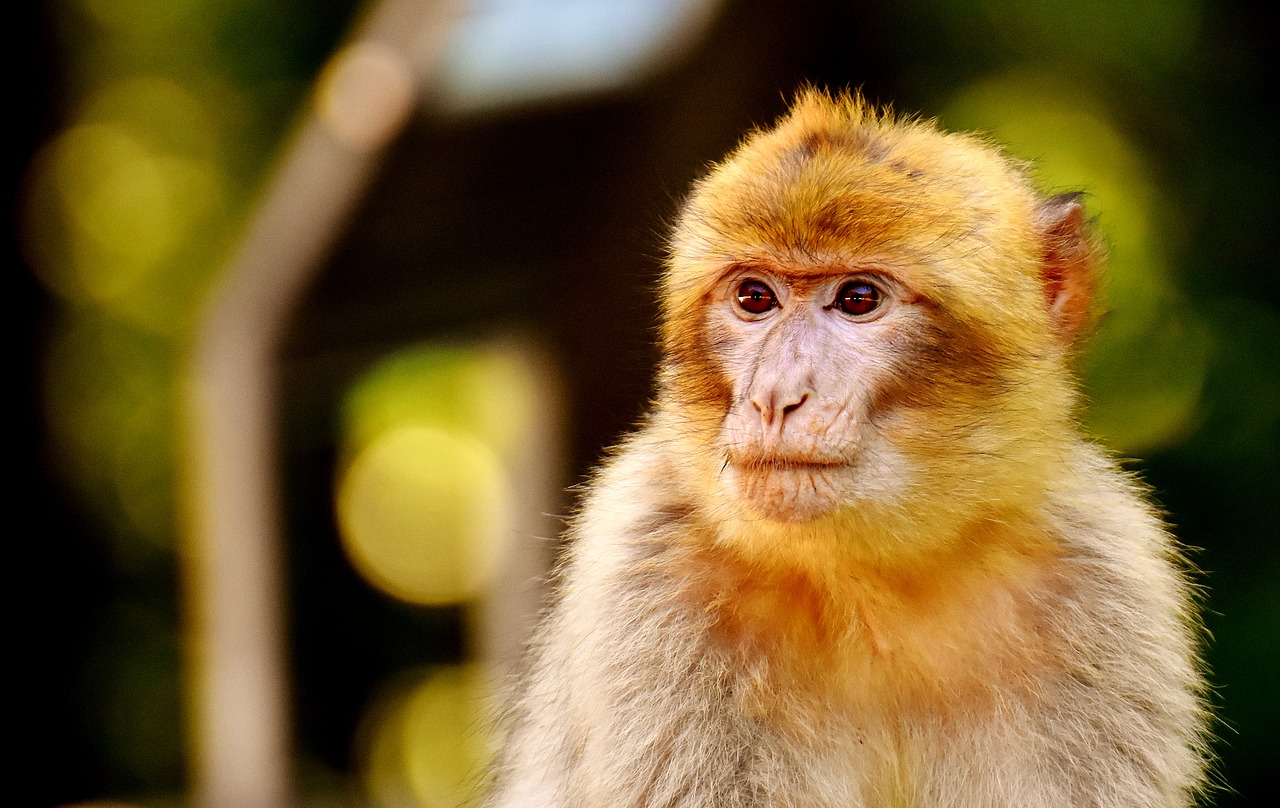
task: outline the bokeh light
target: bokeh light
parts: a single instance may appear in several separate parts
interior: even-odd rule
[[[438,96],[453,111],[485,109],[607,89],[630,83],[658,69],[693,38],[722,3],[712,0],[490,0],[462,19],[450,43]]]
[[[510,540],[512,506],[507,462],[533,418],[536,382],[514,353],[501,347],[414,346],[396,353],[376,364],[353,387],[344,407],[343,452],[348,459],[338,477],[336,505],[341,538],[354,566],[375,586],[403,600],[424,604],[460,602],[476,598],[489,581]]]
[[[482,774],[492,752],[487,732],[489,707],[485,683],[475,666],[450,666],[408,674],[379,699],[367,713],[361,731],[364,787],[371,805],[381,807],[461,808],[478,804],[484,789]]]
[[[491,449],[462,431],[412,425],[390,430],[361,450],[339,478],[336,504],[341,537],[352,563],[367,579],[386,592],[407,601],[425,604],[460,602],[475,597],[493,573],[509,527],[509,504],[504,469]]]
[[[79,0],[81,6],[105,29],[121,35],[153,35],[159,30],[176,26],[192,16],[200,7],[215,4],[206,0],[173,0],[173,2],[155,3],[148,0]]]
[[[205,164],[153,151],[121,127],[103,123],[86,123],[71,127],[54,141],[36,165],[33,200],[38,207],[29,218],[29,238],[38,271],[49,286],[72,301],[116,307],[165,266],[197,222],[213,208],[219,195],[217,175]]]
[[[1161,198],[1139,153],[1111,121],[1105,106],[1079,82],[1069,82],[1033,72],[1014,72],[968,87],[957,94],[943,112],[944,122],[951,128],[985,130],[1020,157],[1030,161],[1041,186],[1051,193],[1084,190],[1086,209],[1108,245],[1108,262],[1099,292],[1102,317],[1096,333],[1090,334],[1082,364],[1087,400],[1085,419],[1090,431],[1114,449],[1139,456],[1185,439],[1197,420],[1208,355],[1207,332],[1172,280],[1165,248],[1179,224],[1174,209],[1156,202]]]
[[[538,383],[519,351],[513,347],[498,343],[478,347],[443,345],[410,346],[381,360],[355,384],[346,399],[343,412],[344,446],[348,449],[361,447],[387,430],[406,424],[442,425],[468,433],[504,455],[514,450],[532,422]]]
[[[315,93],[317,115],[334,137],[349,148],[362,152],[369,152],[385,147],[390,139],[399,132],[404,121],[412,113],[415,101],[413,68],[402,55],[391,47],[377,43],[361,41],[347,46],[332,58],[318,80]]]

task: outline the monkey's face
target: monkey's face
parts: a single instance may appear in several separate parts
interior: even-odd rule
[[[731,392],[718,439],[726,461],[723,473],[727,484],[754,513],[779,521],[804,522],[863,497],[888,497],[901,486],[907,469],[878,422],[884,408],[893,406],[893,380],[904,349],[923,324],[919,298],[887,268],[874,266],[798,269],[758,264],[735,265],[716,285],[706,314],[716,363]]]
[[[890,125],[870,117],[858,104],[809,96],[776,129],[755,135],[696,187],[676,229],[664,300],[664,335],[668,356],[663,385],[668,407],[696,425],[685,432],[709,442],[713,504],[750,519],[798,525],[837,512],[879,527],[929,508],[934,524],[1028,493],[1064,440],[1070,439],[1073,392],[1064,352],[1087,306],[1088,253],[1074,196],[1041,200],[1017,168],[980,140],[941,133],[925,125]]]
[[[1050,344],[1029,352],[985,323],[964,318],[939,292],[937,268],[889,258],[788,256],[784,260],[756,256],[728,264],[704,296],[698,374],[714,380],[705,410],[719,413],[714,444],[720,462],[717,490],[747,516],[783,523],[805,523],[836,513],[887,528],[894,519],[918,517],[925,507],[931,520],[944,521],[973,506],[991,502],[993,489],[1017,498],[1023,479],[1035,479],[1049,435],[1066,422],[1070,396],[1058,355]]]

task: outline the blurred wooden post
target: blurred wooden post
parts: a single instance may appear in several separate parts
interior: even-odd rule
[[[276,398],[278,345],[294,304],[361,197],[384,150],[402,130],[427,86],[435,80],[449,36],[464,9],[464,0],[382,0],[374,5],[353,39],[336,54],[322,73],[301,125],[272,178],[245,237],[196,327],[186,378],[184,588],[188,637],[193,785],[201,808],[284,808],[293,802],[285,648],[284,585],[282,580]]]

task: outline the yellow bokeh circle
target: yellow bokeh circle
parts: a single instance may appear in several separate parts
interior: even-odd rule
[[[424,808],[468,808],[479,803],[486,783],[483,774],[493,753],[486,720],[489,711],[487,688],[479,671],[474,665],[446,666],[405,676],[399,684],[380,697],[362,721],[362,778],[369,803],[378,806],[420,806]]]
[[[344,547],[355,568],[374,585],[397,598],[420,604],[455,603],[475,598],[491,578],[509,531],[509,497],[505,470],[492,449],[463,431],[416,424],[390,429],[361,449],[338,480],[337,517]]]

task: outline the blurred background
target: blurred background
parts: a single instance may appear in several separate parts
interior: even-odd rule
[[[1280,278],[1268,244],[1275,235],[1276,114],[1268,82],[1276,34],[1257,3],[1192,0],[903,0],[889,5],[813,0],[493,0],[384,3],[381,18],[349,0],[50,0],[17,10],[16,142],[10,164],[20,380],[11,664],[19,759],[7,766],[11,805],[186,805],[206,774],[210,729],[199,719],[216,652],[213,585],[199,575],[216,532],[200,520],[218,504],[204,485],[217,452],[198,382],[215,326],[276,262],[295,268],[293,285],[267,294],[258,345],[267,392],[223,378],[220,395],[262,404],[261,481],[268,493],[269,575],[243,592],[275,592],[261,618],[281,671],[280,750],[301,805],[464,806],[474,800],[489,692],[517,645],[577,482],[645,409],[655,362],[655,291],[666,229],[688,185],[754,126],[768,125],[800,83],[851,88],[956,129],[985,131],[1033,164],[1047,191],[1082,190],[1112,253],[1105,320],[1082,359],[1087,427],[1147,480],[1191,553],[1205,596],[1222,783],[1210,805],[1268,805],[1280,780]]]

